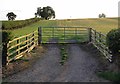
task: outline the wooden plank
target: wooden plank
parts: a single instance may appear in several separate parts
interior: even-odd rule
[[[29,35],[26,35],[16,38],[11,41],[8,42],[11,43],[18,40],[19,39],[25,38],[26,36],[30,36],[32,34],[27,34]]]
[[[102,36],[106,36],[107,35],[100,33],[102,32],[97,32],[96,30],[92,29],[92,33],[95,32],[102,35]]]
[[[29,53],[36,45],[35,44],[31,46],[28,51]]]
[[[105,57],[111,62],[112,62],[112,54],[109,53],[111,53],[109,49],[106,45],[106,39],[105,41],[106,35],[103,34],[99,32],[95,32],[97,31],[92,29],[91,31],[91,35],[92,43]]]
[[[25,53],[29,50],[26,50],[22,52],[14,57],[14,60],[18,59],[22,57],[24,53]]]
[[[25,52],[29,52],[35,47],[35,43],[34,45],[22,52],[17,55],[13,58],[12,58],[8,61],[12,61],[14,59],[15,60],[20,58],[24,56],[21,54],[27,53]],[[24,47],[25,47],[25,46],[24,45]]]
[[[37,33],[37,31],[35,31],[31,33],[20,37],[16,38],[11,41],[8,42],[11,43],[18,40],[19,39],[26,38],[24,37],[29,36],[33,34],[33,33]]]
[[[18,49],[7,55],[10,56],[15,53],[19,51],[32,44],[34,41],[31,41],[30,43],[22,47],[21,47]]]
[[[9,63],[10,61],[18,59],[22,57],[22,54],[26,53],[28,50],[31,51],[35,46],[38,43],[36,41],[39,39],[37,37],[38,37],[38,35],[36,35],[38,33],[38,31],[35,31],[31,33],[30,34],[24,35],[25,36],[19,37],[19,38],[15,38],[14,40],[11,41],[9,41],[9,43],[7,44],[7,54],[9,55],[7,56],[7,62]],[[22,52],[19,51],[25,48],[25,47],[33,43],[33,45],[31,45],[30,49],[28,48],[28,49],[26,49],[25,51]],[[14,51],[12,53],[9,53],[9,50],[15,47],[19,48]],[[18,55],[16,55],[15,57],[9,59],[9,56],[13,55],[14,53],[19,52]],[[30,37],[30,39],[20,42],[20,39],[26,38],[26,36]],[[24,46],[20,47],[21,44],[24,44],[25,42],[29,42],[31,39],[32,41],[30,43]],[[12,46],[9,46],[9,44],[11,44],[13,42],[17,41],[17,44]],[[31,38],[31,36],[33,37]],[[33,39],[35,39],[33,40]],[[36,34],[35,33],[36,33]],[[34,34],[34,35],[33,35]],[[33,36],[32,35],[33,35]]]
[[[21,45],[27,43],[25,42],[29,42],[31,39],[35,38],[33,37],[29,39],[21,42],[8,48],[8,50],[12,49],[13,48]]]
[[[112,61],[112,54],[108,53],[106,50],[102,49],[100,49],[94,42],[93,45],[105,56],[111,63]],[[105,55],[108,54],[107,56]]]
[[[22,55],[24,54],[23,52],[21,55],[18,55],[14,57],[14,60],[16,60],[24,56]]]
[[[18,59],[22,57],[24,53],[29,52],[36,46],[34,45],[32,46],[26,50],[17,55],[16,55],[14,59]]]
[[[15,59],[13,58],[11,58],[7,60],[8,64]]]

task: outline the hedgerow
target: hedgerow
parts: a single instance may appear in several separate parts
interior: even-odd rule
[[[36,22],[40,20],[40,18],[32,18],[30,19],[23,20],[11,21],[2,21],[2,29],[4,30],[8,30],[21,28],[26,26],[32,23]]]

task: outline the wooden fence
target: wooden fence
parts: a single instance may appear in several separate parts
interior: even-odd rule
[[[91,32],[90,34],[92,35],[90,35],[92,44],[105,56],[111,63],[112,61],[112,53],[109,49],[106,43],[106,35],[102,34],[103,33],[97,32],[95,29],[94,31],[91,27],[90,31],[91,29],[90,33]]]
[[[19,37],[20,38],[16,38],[11,41],[10,41],[6,44],[4,44],[2,53],[3,51],[2,56],[2,62],[3,66],[9,63],[13,60],[19,59],[20,58],[24,56],[24,53],[29,52],[33,49],[36,45],[41,44],[43,39],[41,38],[46,38],[42,36],[44,32],[46,32],[46,28],[44,28],[45,30],[43,31],[40,26],[38,29],[38,31],[35,31],[27,35]],[[83,37],[88,39],[86,41],[90,42],[106,57],[111,63],[112,61],[112,56],[111,52],[108,48],[106,44],[106,35],[102,34],[103,33],[97,32],[98,31],[91,29],[93,28],[84,28],[87,30],[84,30],[86,33],[83,32],[84,27],[82,30],[76,29],[79,27],[76,27],[73,33],[73,30],[71,30],[73,34],[72,35]],[[67,31],[70,31],[71,28],[69,29],[66,27],[62,27],[64,32],[62,34],[61,32],[60,35],[63,34],[64,38],[65,39],[67,38],[65,38],[70,32]],[[52,29],[51,36],[55,38],[55,34],[59,34],[58,32],[61,30],[60,29],[59,27],[58,29],[55,30],[58,30],[59,30],[59,31],[56,31]],[[65,33],[65,28],[66,28],[66,32],[68,32],[69,33]],[[45,33],[46,36],[47,33]],[[87,34],[87,37],[84,37],[86,36]],[[81,34],[82,32],[82,36]],[[49,34],[48,36],[50,36]],[[81,40],[83,40],[82,38]],[[85,33],[85,36],[84,35]]]
[[[37,44],[38,46],[38,31],[35,31],[31,33],[24,36],[22,36],[18,38],[13,39],[13,40],[8,42],[6,48],[3,49],[6,49],[6,52],[3,52],[7,54],[3,54],[7,56],[5,56],[6,58],[6,63],[4,64],[7,64],[12,61],[20,58],[24,56],[22,55],[27,52],[30,52]]]

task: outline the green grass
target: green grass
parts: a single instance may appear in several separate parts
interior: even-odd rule
[[[63,47],[60,49],[61,59],[60,64],[63,65],[65,65],[63,64],[67,61],[68,57],[68,54],[66,50],[66,45],[64,44],[59,44]]]
[[[109,80],[116,83],[120,83],[120,73],[108,72],[101,72],[97,73],[98,76],[103,78],[107,80]]]
[[[102,19],[97,18],[95,19],[78,19],[64,20],[52,20],[46,21],[48,20],[42,20],[38,22],[34,23],[30,25],[19,29],[11,30],[11,31],[15,38],[16,37],[17,37],[25,35],[34,31],[37,30],[39,26],[84,26],[89,28],[90,27],[96,30],[105,34],[106,34],[112,29],[118,28],[118,19],[116,18],[100,18]]]
[[[38,29],[39,26],[56,26],[55,23],[55,21],[47,21],[43,20],[45,21],[40,21],[32,24],[28,26],[18,29],[12,30],[11,31],[14,36],[15,37],[19,37],[30,33]]]

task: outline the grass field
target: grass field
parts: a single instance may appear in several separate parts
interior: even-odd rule
[[[89,28],[89,27],[94,29],[105,34],[107,33],[112,29],[118,28],[118,18],[100,18],[102,19],[97,18],[95,19],[75,19],[61,20],[52,20],[46,21],[48,20],[42,20],[36,23],[34,23],[28,26],[18,29],[15,30],[11,30],[13,35],[15,36],[13,37],[17,37],[25,35],[32,32],[33,31],[37,30],[39,26],[84,26]]]

